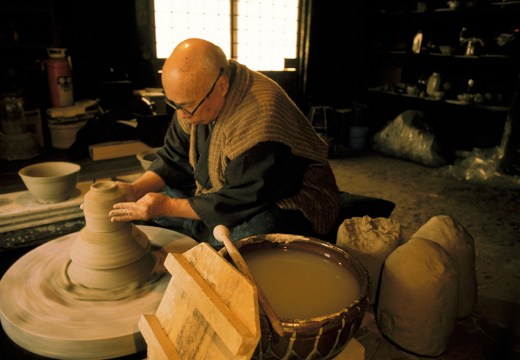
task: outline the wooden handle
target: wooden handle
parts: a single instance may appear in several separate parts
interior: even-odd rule
[[[239,271],[243,273],[253,284],[257,289],[259,303],[267,316],[275,332],[281,337],[284,335],[284,331],[280,321],[271,305],[270,304],[262,290],[257,284],[244,259],[229,237],[230,233],[228,228],[223,225],[217,225],[214,229],[214,235],[216,239],[223,243],[226,249]]]

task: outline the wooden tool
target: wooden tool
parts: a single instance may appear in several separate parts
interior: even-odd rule
[[[164,264],[172,276],[161,302],[155,314],[143,314],[139,323],[139,328],[148,346],[147,360],[191,359],[226,360],[230,359],[249,360],[253,354],[260,338],[260,328],[257,293],[253,284],[242,274],[206,243],[201,243],[183,254],[168,254]]]
[[[261,306],[269,320],[275,332],[281,337],[284,335],[284,331],[279,319],[262,290],[257,284],[244,259],[229,237],[229,229],[223,225],[217,225],[214,229],[214,235],[216,239],[224,243],[225,247],[236,266],[253,284],[257,288],[258,300]]]

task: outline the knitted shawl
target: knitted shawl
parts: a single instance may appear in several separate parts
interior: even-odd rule
[[[234,61],[229,60],[236,68],[235,78],[227,93],[225,103],[214,125],[209,151],[208,168],[212,189],[205,189],[198,183],[196,195],[218,191],[224,185],[224,176],[227,164],[260,142],[273,141],[282,143],[290,147],[294,155],[310,159],[312,163],[305,172],[302,186],[296,195],[278,201],[277,205],[284,209],[300,210],[309,221],[318,234],[326,234],[335,222],[338,215],[339,203],[339,191],[332,171],[327,161],[328,151],[327,144],[317,135],[308,120],[278,84],[262,74],[252,71],[245,66]],[[190,134],[190,144],[189,155],[192,168],[196,163],[196,137],[197,126],[189,124],[186,120],[180,120],[182,129]]]

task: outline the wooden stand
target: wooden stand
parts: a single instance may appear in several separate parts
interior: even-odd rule
[[[148,359],[250,359],[260,338],[259,308],[256,289],[250,281],[206,243],[202,243],[182,254],[168,254],[165,265],[172,277],[155,315],[151,314],[143,314],[139,322],[139,328],[148,346]]]

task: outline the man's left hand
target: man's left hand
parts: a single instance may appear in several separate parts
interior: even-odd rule
[[[167,196],[157,193],[148,193],[136,202],[124,202],[115,204],[109,214],[112,222],[123,222],[137,220],[149,220],[159,216],[164,215],[166,204],[169,199]]]

